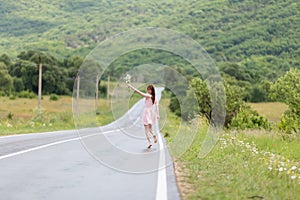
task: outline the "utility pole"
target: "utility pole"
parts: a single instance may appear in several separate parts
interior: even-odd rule
[[[99,89],[99,85],[98,78],[99,80],[99,75],[97,75],[96,78],[96,92],[95,90],[96,94],[96,105],[95,103],[96,113],[98,109],[98,97]]]
[[[76,93],[77,91],[76,98],[76,117],[78,117],[78,116],[79,112],[78,114],[79,109],[78,111],[79,105],[79,96],[80,82],[80,77],[78,74],[77,79],[77,89]]]
[[[110,90],[110,75],[108,75],[108,79],[107,88],[107,106],[109,104],[109,100]]]
[[[38,114],[41,114],[41,103],[42,87],[42,63],[40,55],[39,56],[39,74],[38,89]]]

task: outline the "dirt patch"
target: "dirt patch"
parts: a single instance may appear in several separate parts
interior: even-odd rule
[[[182,200],[187,200],[190,193],[194,191],[192,184],[191,185],[188,181],[188,177],[189,171],[187,167],[186,168],[187,163],[183,162],[176,161],[174,164],[175,171],[177,184],[179,189],[179,191],[181,195]]]

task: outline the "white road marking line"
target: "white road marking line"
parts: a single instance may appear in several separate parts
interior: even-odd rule
[[[56,133],[59,134],[61,132],[70,132],[69,134],[73,134],[72,132],[76,131],[78,130],[62,130],[58,131],[52,131],[48,132],[32,133],[16,134],[10,135],[6,135],[0,136],[0,140],[3,139],[15,137],[30,136],[36,135],[40,135],[53,134],[53,133],[56,134]]]
[[[25,150],[9,154],[2,156],[0,156],[0,160],[11,157],[22,154],[33,151],[45,148],[47,147],[56,145],[72,141],[78,140],[81,138],[72,138],[74,139],[70,139],[56,142],[40,146]]]
[[[0,155],[0,160],[7,158],[8,158],[19,155],[33,151],[41,149],[52,146],[68,142],[79,140],[83,138],[85,138],[95,136],[101,134],[106,134],[115,132],[120,130],[110,130],[112,131],[108,131],[100,133],[93,134],[82,137],[78,137],[70,139],[60,141],[43,145],[28,149],[13,153],[1,156]]]
[[[166,200],[168,199],[167,192],[167,188],[166,169],[165,164],[166,166],[165,159],[165,154],[163,142],[161,134],[157,131],[159,146],[160,153],[159,162],[159,167],[157,183],[156,196],[156,200]]]

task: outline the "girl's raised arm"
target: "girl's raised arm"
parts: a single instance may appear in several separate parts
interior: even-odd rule
[[[129,88],[130,88],[140,95],[147,98],[151,98],[151,95],[147,93],[144,93],[139,90],[135,88],[130,84],[127,84]]]

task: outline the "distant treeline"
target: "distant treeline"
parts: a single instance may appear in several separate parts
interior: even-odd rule
[[[7,55],[3,53],[0,57],[0,90],[9,95],[11,92],[30,91],[37,93],[38,89],[38,69],[39,59],[41,59],[43,70],[43,77],[42,81],[43,89],[43,94],[50,94],[54,93],[60,95],[69,95],[73,92],[74,83],[78,70],[85,59],[80,56],[71,56],[64,59],[60,60],[49,54],[30,50],[32,51],[21,52],[16,59],[12,59]],[[282,63],[282,59],[272,56],[266,56],[248,62],[246,58],[242,63],[224,62],[216,63],[224,79],[228,84],[242,88],[242,97],[244,101],[253,102],[259,102],[272,101],[275,99],[270,99],[270,87],[278,78],[282,76],[291,68],[298,68],[287,63]],[[149,63],[156,63],[169,66],[190,80],[200,75],[190,63],[176,55],[159,50],[147,49],[131,52],[122,56],[113,62],[106,72],[103,73],[101,79],[105,80],[109,74],[112,80],[117,80],[133,67]],[[105,93],[105,88],[99,87]]]
[[[245,105],[245,101],[259,102],[260,101],[279,101],[284,102],[289,105],[289,109],[285,114],[278,125],[279,128],[289,133],[296,132],[300,129],[299,124],[299,99],[300,69],[285,69],[276,73],[274,71],[274,76],[262,76],[267,73],[263,71],[257,71],[256,68],[248,68],[236,63],[224,62],[218,65],[223,78],[226,92],[226,99],[220,99],[219,102],[226,102],[226,109],[225,126],[229,127],[232,126],[247,128],[269,128],[270,126],[266,119],[260,116]],[[161,50],[145,49],[128,53],[115,60],[102,75],[102,80],[107,78],[109,74],[112,81],[118,80],[128,71],[132,68],[139,65],[156,62],[162,66],[166,65],[172,67],[164,69],[164,83],[168,94],[169,92],[171,100],[169,107],[176,114],[186,120],[192,119],[198,115],[202,115],[211,120],[211,114],[213,109],[211,95],[208,90],[205,80],[202,80],[198,72],[194,69],[192,65],[178,56]],[[16,60],[12,60],[5,54],[0,56],[0,93],[8,95],[25,91],[37,93],[38,89],[38,66],[41,61],[43,68],[42,88],[43,94],[69,95],[73,92],[74,83],[77,73],[84,61],[82,57],[78,56],[74,56],[60,60],[50,55],[35,51],[28,51],[19,53]],[[102,86],[99,81],[100,86],[99,89],[101,95],[105,95],[107,91],[105,86]],[[192,95],[194,92],[199,106],[194,105]],[[177,79],[178,73],[184,76],[186,79]],[[267,69],[267,62],[258,63]],[[212,87],[222,88],[222,85],[217,84]],[[170,88],[176,89],[177,94],[174,94]],[[185,109],[180,108],[185,104]],[[276,58],[272,58],[275,64]],[[152,70],[145,72],[150,74]],[[93,67],[88,70],[95,70]],[[281,73],[285,74],[279,77]],[[90,67],[88,63],[86,67]],[[148,77],[146,73],[144,77]]]
[[[14,92],[20,92],[25,90],[36,93],[38,92],[38,65],[40,60],[41,60],[43,72],[42,76],[43,94],[50,94],[54,93],[60,95],[70,95],[73,88],[74,80],[76,77],[77,71],[82,62],[82,58],[76,56],[66,59],[62,61],[58,60],[54,57],[46,54],[35,51],[29,51],[25,52],[21,52],[15,60],[11,60],[8,55],[4,54],[0,57],[0,78],[1,82],[6,83],[0,85],[0,90],[4,91],[7,94]]]

